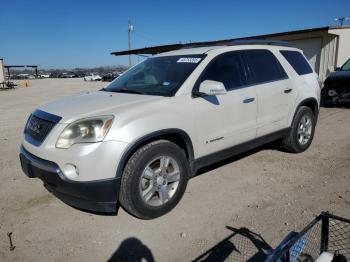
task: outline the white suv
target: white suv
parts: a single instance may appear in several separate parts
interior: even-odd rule
[[[130,213],[140,218],[147,219],[158,217],[168,212],[178,203],[185,191],[188,180],[200,168],[234,155],[272,141],[279,140],[286,151],[297,153],[305,151],[312,142],[319,109],[320,90],[317,77],[300,50],[271,42],[263,44],[240,44],[182,49],[156,55],[138,64],[99,91],[71,96],[42,106],[32,113],[25,127],[23,143],[20,150],[20,157],[23,171],[30,177],[39,177],[51,192],[69,205],[91,211],[115,212],[118,202]]]

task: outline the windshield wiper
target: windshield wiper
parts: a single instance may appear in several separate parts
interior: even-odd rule
[[[128,89],[126,88],[120,88],[122,89],[114,90],[112,91],[115,92],[126,93],[137,94],[145,94],[145,93],[140,91]]]

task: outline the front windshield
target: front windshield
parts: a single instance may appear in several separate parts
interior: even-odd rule
[[[342,71],[350,71],[350,59],[346,62],[345,63],[341,68]]]
[[[196,67],[203,59],[205,55],[185,55],[181,56],[175,56],[153,57],[146,60],[135,66],[120,76],[103,89],[104,91],[115,92],[122,92],[140,94],[166,96],[173,96]]]

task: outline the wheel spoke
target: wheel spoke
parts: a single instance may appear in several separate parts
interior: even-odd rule
[[[307,134],[304,134],[303,139],[303,144],[306,144],[308,140]]]
[[[153,169],[151,167],[147,166],[144,171],[142,177],[150,180],[151,179],[154,177],[155,173]]]
[[[166,186],[162,186],[159,190],[158,193],[159,191],[159,199],[162,204],[163,204],[169,200],[169,195],[167,189],[167,187]]]
[[[147,202],[150,200],[156,191],[156,187],[152,185],[150,185],[147,189],[142,192],[144,200]]]
[[[160,168],[163,173],[165,173],[168,167],[170,162],[170,158],[165,156],[163,156],[162,158],[161,156],[160,163]]]
[[[309,122],[308,122],[306,127],[309,129],[313,128],[312,127],[312,123],[309,119]]]
[[[180,180],[180,174],[177,170],[177,172],[174,172],[168,175],[167,178],[167,182],[169,183],[176,182]]]
[[[299,143],[302,144],[303,142],[303,134],[300,134],[298,138]]]
[[[305,115],[302,119],[302,124],[304,128],[306,125],[307,119]]]

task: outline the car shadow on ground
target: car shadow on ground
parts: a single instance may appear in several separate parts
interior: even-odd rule
[[[260,261],[265,261],[267,255],[273,248],[266,242],[262,236],[248,229],[243,227],[238,229],[228,226],[225,227],[233,232],[227,237],[195,259],[192,262],[214,261],[247,261],[251,262]]]
[[[350,109],[350,103],[344,104],[332,105],[334,104],[326,104],[321,102],[321,103],[320,107],[323,108],[337,108],[346,109]]]
[[[133,238],[128,238],[123,241],[118,248],[112,255],[108,261],[109,262],[130,261],[134,261],[136,262],[141,261],[150,262],[154,262],[155,260],[151,251],[146,245],[142,243],[139,239],[132,237]]]
[[[115,212],[103,212],[88,210],[73,206],[68,203],[64,202],[65,201],[59,200],[66,204],[72,208],[88,214],[102,216],[117,216],[119,211],[121,207],[119,203],[116,204],[116,208]]]

